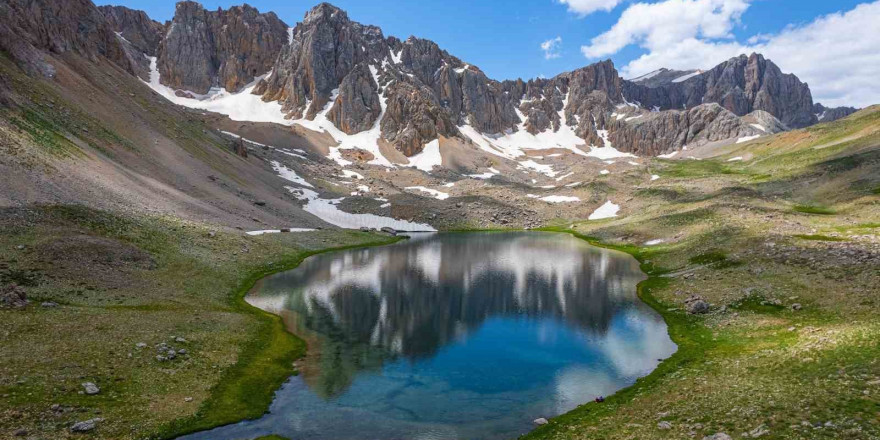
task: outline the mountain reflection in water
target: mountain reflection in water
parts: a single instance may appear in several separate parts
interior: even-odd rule
[[[202,438],[233,439],[274,433],[295,438],[510,438],[529,430],[533,418],[555,416],[597,396],[611,393],[656,368],[658,358],[665,358],[676,350],[660,317],[637,299],[636,284],[645,278],[633,257],[593,247],[566,234],[529,233],[460,233],[423,235],[394,245],[319,255],[309,258],[296,269],[263,279],[248,298],[249,303],[282,316],[289,329],[307,341],[309,350],[298,375],[280,389],[268,415],[262,419],[221,428]]]

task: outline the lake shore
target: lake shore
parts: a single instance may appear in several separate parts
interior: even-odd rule
[[[3,417],[3,427],[38,425],[61,429],[78,419],[105,418],[97,434],[113,439],[147,435],[166,438],[262,415],[279,384],[294,372],[290,362],[305,351],[299,339],[284,330],[278,318],[244,305],[243,296],[258,278],[293,267],[310,254],[352,246],[388,244],[395,240],[351,231],[328,231],[249,238],[215,232],[208,227],[162,219],[131,220],[77,208],[54,207],[35,210],[7,210],[5,215],[9,232],[1,245],[20,251],[3,269],[27,286],[28,279],[52,280],[50,285],[29,291],[32,303],[26,311],[3,311],[6,334],[30,321],[30,337],[43,339],[64,324],[71,335],[90,335],[96,330],[107,335],[50,339],[48,349],[70,346],[67,357],[30,367],[31,374],[16,376],[21,383],[4,384],[2,392],[18,411]],[[612,439],[638,434],[644,438],[668,438],[670,431],[703,435],[776,428],[789,436],[801,430],[797,419],[865,420],[876,399],[872,386],[880,375],[876,365],[878,327],[863,310],[863,300],[847,295],[830,304],[821,298],[823,290],[812,291],[790,281],[811,276],[809,268],[782,263],[768,264],[765,255],[748,255],[754,241],[730,234],[703,234],[699,240],[650,246],[614,240],[636,230],[658,232],[654,222],[629,224],[625,234],[617,224],[585,222],[546,230],[574,234],[592,244],[629,253],[638,259],[649,278],[638,286],[641,299],[663,315],[679,351],[638,382],[599,403],[589,403],[531,432],[527,438],[571,438],[570,432],[600,432]],[[149,250],[158,268],[121,267],[116,274],[66,270],[63,264],[43,265],[48,243],[80,236],[103,237]],[[773,388],[773,407],[760,410],[765,422],[751,428],[737,416],[719,412],[714,402],[742,401],[742,392],[759,393],[769,381],[785,388]],[[153,345],[174,335],[186,338],[191,355],[168,364],[154,360]],[[713,306],[710,314],[694,316],[683,311],[683,291],[700,293]],[[803,253],[817,246],[845,246],[847,241],[776,237],[773,241],[795,245]],[[80,354],[94,363],[60,377],[51,375]],[[829,281],[836,286],[851,290],[875,276],[860,263],[862,278]],[[136,395],[152,395],[169,410],[142,412]],[[133,291],[141,295],[128,297],[117,293],[123,304],[99,304],[99,292]],[[79,381],[91,380],[103,388],[96,397],[78,395]],[[761,291],[742,292],[744,280],[758,273]],[[205,276],[190,280],[198,260],[209,263]],[[20,353],[27,339],[6,346],[7,353]],[[60,309],[38,307],[43,300],[57,302]],[[135,345],[142,340],[151,345],[142,352]],[[767,405],[770,398],[759,398],[753,405]],[[227,282],[238,287],[232,292],[221,287]],[[9,362],[28,361],[4,355]],[[810,408],[829,408],[812,415]],[[83,285],[85,274],[95,285]],[[273,374],[251,374],[254,368]],[[122,288],[120,281],[139,283]],[[212,332],[200,329],[209,321]],[[704,249],[715,249],[709,259]],[[804,309],[793,310],[794,300]],[[826,223],[833,219],[812,217]]]
[[[305,352],[304,342],[284,330],[279,318],[247,305],[243,298],[254,282],[268,274],[292,268],[308,256],[332,250],[394,243],[399,238],[355,231],[333,230],[252,237],[203,224],[162,217],[125,217],[78,207],[57,206],[2,210],[0,248],[6,249],[0,270],[4,280],[25,287],[30,304],[24,309],[0,309],[0,334],[4,335],[0,359],[4,380],[0,382],[4,411],[0,411],[0,432],[22,431],[53,437],[71,435],[69,429],[76,422],[101,418],[92,434],[100,438],[166,438],[262,415],[280,384],[294,372],[292,362]],[[81,392],[86,381],[98,385],[99,393],[92,396]],[[166,351],[175,349],[173,359]]]

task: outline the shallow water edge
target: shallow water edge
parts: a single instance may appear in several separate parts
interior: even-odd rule
[[[666,330],[671,336],[673,332],[669,320],[665,314],[663,313],[665,309],[658,304],[649,297],[642,287],[652,282],[652,277],[650,273],[648,279],[639,283],[636,289],[639,297],[643,303],[649,305],[658,314],[663,318],[663,322],[665,322]],[[596,247],[618,252],[622,251],[633,257],[638,257],[632,252],[627,252],[627,249],[622,249],[618,247],[605,245],[591,240],[587,237],[578,236],[577,234],[573,234],[578,239],[584,240],[589,244]],[[635,384],[629,386],[618,390],[615,395],[620,394],[629,389],[639,385],[644,382],[646,377],[655,375],[662,365],[661,364],[654,369],[651,373],[637,380]],[[274,270],[268,271],[262,275],[261,280],[273,273],[283,272],[289,270],[293,267],[298,266],[298,264],[288,265],[285,267],[280,267]],[[571,231],[559,230],[553,230],[549,231],[541,231],[544,232],[569,232]],[[568,414],[564,414],[557,417],[553,420],[565,418]],[[547,430],[550,425],[539,428],[539,431]],[[324,252],[328,252],[338,251],[342,249],[331,249]],[[244,294],[238,299],[244,303]],[[277,397],[277,392],[281,390],[277,388],[273,398]],[[252,284],[256,285],[259,280],[254,280]],[[470,232],[488,232],[486,231],[467,231]],[[672,338],[673,342],[677,342],[676,338]],[[296,335],[297,339],[300,339],[300,335]],[[579,412],[579,410],[575,408],[574,412]],[[637,261],[644,263],[637,258],[635,259]],[[260,310],[260,313],[267,313],[261,310]],[[643,264],[642,271],[645,272]],[[504,231],[507,232],[517,232],[515,231]],[[240,437],[244,439],[248,437]],[[252,289],[248,289],[249,292]],[[553,426],[555,423],[551,423]],[[301,261],[296,263],[301,263]]]

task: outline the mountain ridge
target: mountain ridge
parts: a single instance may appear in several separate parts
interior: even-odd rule
[[[256,79],[252,92],[265,102],[280,105],[279,120],[298,121],[339,132],[334,140],[363,133],[371,145],[367,149],[375,156],[386,142],[409,158],[422,152],[430,141],[442,138],[457,138],[500,156],[520,155],[521,142],[558,144],[575,152],[606,147],[642,155],[664,154],[695,144],[762,135],[781,129],[806,127],[818,122],[818,114],[847,115],[849,110],[815,111],[809,86],[758,54],[737,56],[707,71],[687,71],[686,75],[649,85],[623,79],[609,59],[547,78],[494,81],[477,67],[458,59],[432,41],[411,36],[404,41],[383,34],[381,28],[352,21],[344,10],[325,2],[315,6],[291,29],[272,12],[263,13],[247,5],[209,11],[194,1],[178,2],[174,18],[163,26],[143,13],[120,6],[95,7],[87,0],[65,0],[106,18],[96,26],[105,41],[96,50],[146,81],[156,73],[162,85],[174,88],[176,96],[205,100],[215,88],[235,94]],[[27,65],[40,67],[39,58],[7,36],[4,48]],[[770,120],[763,113],[758,119],[768,124],[744,121],[755,111],[764,111],[779,121]],[[157,73],[148,72],[150,55],[155,53]],[[74,40],[73,48],[93,57],[88,48]],[[721,109],[695,108],[716,103]],[[23,8],[21,0],[10,2]]]

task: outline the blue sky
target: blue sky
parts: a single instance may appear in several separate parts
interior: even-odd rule
[[[838,78],[842,72],[803,72],[814,68],[804,58],[815,52],[805,47],[800,53],[790,42],[783,48],[773,37],[795,29],[811,29],[816,19],[827,14],[850,11],[866,1],[850,0],[642,0],[656,7],[641,9],[643,17],[639,18],[635,0],[525,0],[505,1],[471,0],[415,1],[371,0],[337,0],[332,3],[346,10],[353,20],[380,26],[386,34],[404,38],[410,35],[431,39],[454,55],[480,67],[494,79],[530,78],[541,75],[550,76],[606,58],[612,59],[626,78],[663,66],[678,68],[709,68],[740,50],[765,49],[785,72],[794,72],[812,83]],[[294,25],[316,1],[292,0],[251,0],[247,2],[263,11],[275,11],[288,25]],[[112,0],[96,2],[100,4],[119,4],[146,11],[152,18],[162,21],[172,18],[175,2],[170,0]],[[842,103],[851,101],[863,93],[838,86],[819,91],[819,98]],[[608,32],[616,23],[619,30],[611,47],[592,50],[597,56],[585,56],[581,46],[591,46],[593,39]],[[834,30],[813,29],[810,35],[791,34],[790,38],[810,39],[814,33],[819,40]],[[242,2],[207,0],[201,2],[207,8],[228,7]],[[541,43],[558,38],[562,41],[547,56],[541,48]],[[671,44],[658,41],[668,33],[663,27],[664,23],[670,29],[675,29],[677,40]],[[676,24],[693,19],[694,29],[689,32]],[[679,45],[677,39],[684,41],[693,36],[698,47]],[[710,5],[702,17],[696,12],[700,5]],[[722,23],[722,35],[707,28]],[[871,39],[875,38],[878,30],[862,29]],[[665,17],[662,23],[651,23],[652,16]],[[755,35],[765,35],[765,40],[748,42]],[[851,56],[869,56],[866,48]],[[622,37],[632,39],[629,44],[617,44]],[[880,95],[876,91],[870,98],[880,102]],[[621,18],[628,9],[629,25]],[[842,30],[852,34],[846,23],[841,23]],[[826,63],[833,53],[822,53]],[[676,14],[685,14],[690,18],[679,18]],[[857,20],[856,14],[851,14],[850,21]],[[854,82],[861,84],[866,80],[861,78]],[[611,5],[610,11],[601,8]]]

